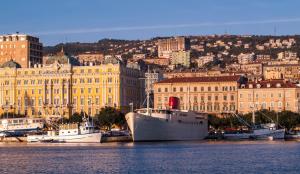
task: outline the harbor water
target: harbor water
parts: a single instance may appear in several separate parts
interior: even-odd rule
[[[251,173],[255,174],[264,173],[299,173],[300,169],[300,143],[289,141],[241,141],[237,142],[219,141],[201,141],[197,142],[166,142],[144,143],[114,143],[92,144],[48,144],[6,143],[0,143],[0,173],[221,173]]]

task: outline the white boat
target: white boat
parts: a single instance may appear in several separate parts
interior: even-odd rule
[[[60,125],[59,128],[58,134],[54,131],[48,131],[48,135],[31,135],[27,136],[27,142],[50,142],[71,143],[100,143],[101,141],[101,132],[98,132],[94,130],[94,126],[92,122],[86,121],[84,121],[80,124],[68,124]]]
[[[125,115],[126,119],[129,128],[130,128],[133,141],[170,141],[193,140],[201,140],[205,138],[208,134],[208,128],[206,115],[201,113],[197,113],[192,111],[168,110],[148,110],[151,112],[147,112],[147,109],[140,109],[135,112],[131,112]]]
[[[249,132],[245,133],[238,133],[240,132],[234,133],[225,133],[224,136],[225,139],[263,139],[267,140],[280,139],[284,139],[285,131],[285,129],[278,129],[276,128],[276,124],[272,123],[268,123],[270,124],[264,124],[259,126],[261,127],[256,127],[250,130]]]
[[[254,113],[253,116],[252,121],[254,126],[252,126],[240,118],[238,115],[234,114],[240,121],[244,123],[250,128],[249,132],[244,132],[228,133],[224,133],[224,138],[227,139],[237,139],[235,140],[242,139],[250,139],[265,140],[284,139],[285,133],[285,129],[277,129],[277,127],[275,123],[269,123],[265,124],[255,125],[255,117]]]
[[[6,118],[0,119],[0,130],[1,136],[5,136],[16,135],[24,133],[41,129],[44,127],[44,119],[40,118],[30,118],[24,117],[22,118]]]

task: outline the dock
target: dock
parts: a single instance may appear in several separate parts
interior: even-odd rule
[[[0,137],[0,142],[27,142],[27,137]]]
[[[102,137],[101,139],[101,143],[112,142],[132,142],[132,137],[130,136],[114,136],[110,137]]]

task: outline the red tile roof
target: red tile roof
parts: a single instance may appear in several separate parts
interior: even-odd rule
[[[233,76],[222,76],[204,77],[182,77],[166,79],[156,83],[159,83],[157,84],[164,83],[176,83],[193,82],[224,82],[237,81],[239,80],[241,76],[235,75]]]

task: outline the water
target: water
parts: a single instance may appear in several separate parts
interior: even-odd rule
[[[14,144],[8,143],[0,144],[0,173],[98,173],[191,173],[251,173],[255,174],[264,173],[300,173],[300,143],[295,142],[277,141],[258,141],[226,142],[202,141],[200,142],[190,142],[126,143],[92,144],[25,144],[27,143]]]

